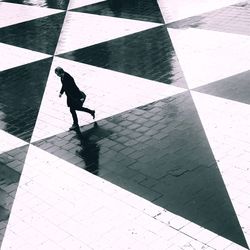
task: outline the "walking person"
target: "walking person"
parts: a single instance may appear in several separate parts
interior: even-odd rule
[[[70,130],[74,130],[79,128],[78,122],[78,118],[76,112],[77,111],[81,111],[91,114],[94,120],[95,118],[95,110],[93,110],[83,107],[83,104],[85,100],[86,96],[77,86],[72,76],[68,73],[64,71],[61,67],[57,67],[55,70],[56,75],[60,77],[62,83],[62,87],[60,91],[59,97],[61,97],[63,93],[65,93],[67,97],[67,105],[70,109],[71,114],[73,119],[73,124],[70,128]]]

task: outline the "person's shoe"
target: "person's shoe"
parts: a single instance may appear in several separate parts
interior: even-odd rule
[[[74,124],[68,129],[70,130],[74,130],[80,127],[79,126],[78,124]]]
[[[93,110],[91,114],[93,118],[94,120],[95,118],[95,110]]]

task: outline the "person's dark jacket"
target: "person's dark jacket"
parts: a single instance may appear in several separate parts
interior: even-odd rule
[[[67,106],[72,107],[81,105],[80,99],[82,98],[82,95],[74,80],[72,76],[66,72],[64,72],[64,76],[62,78],[61,76],[62,87],[60,91],[60,95],[61,94],[65,93],[67,97]]]

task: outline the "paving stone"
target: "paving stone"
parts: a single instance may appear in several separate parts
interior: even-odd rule
[[[153,1],[135,1],[137,2],[131,1],[124,2],[120,1],[115,1],[117,2],[102,2],[98,3],[88,6],[81,7],[76,9],[74,9],[74,11],[83,12],[94,14],[111,16],[129,19],[135,19],[145,21],[157,22],[164,23],[163,19],[158,6],[157,2]]]
[[[201,30],[205,32],[217,30],[223,36],[225,32],[244,35],[236,50],[228,51],[224,59],[234,51],[242,52],[242,46],[248,42],[249,3],[229,5],[230,0],[215,7],[213,0],[209,5],[208,12],[203,9],[200,14],[165,25],[162,18],[165,9],[170,14],[176,3],[160,10],[159,6],[171,4],[163,1],[128,1],[123,4],[123,12],[115,11],[109,2],[83,1],[71,2],[67,11],[68,1],[64,1],[60,4],[48,1],[39,11],[38,2],[13,4],[19,2],[8,0],[2,3],[0,9],[9,5],[13,11],[4,11],[4,17],[0,23],[6,22],[0,33],[1,41],[0,50],[9,44],[10,56],[16,56],[16,60],[7,58],[2,65],[11,68],[0,72],[0,93],[0,129],[8,136],[24,140],[27,145],[21,148],[10,145],[15,150],[7,150],[0,154],[0,243],[3,237],[29,147],[29,158],[34,150],[55,158],[63,171],[56,181],[52,180],[53,164],[48,175],[48,191],[52,188],[49,183],[57,184],[63,176],[71,180],[58,188],[63,190],[62,198],[52,192],[44,199],[52,205],[51,211],[56,208],[64,209],[67,214],[77,210],[79,199],[74,203],[79,192],[86,192],[81,195],[87,201],[96,199],[101,210],[97,221],[98,212],[92,214],[92,218],[100,228],[104,225],[100,215],[112,198],[125,201],[128,215],[132,206],[139,205],[133,219],[137,218],[141,211],[147,211],[148,204],[160,206],[173,213],[172,227],[185,230],[185,225],[176,218],[178,214],[182,220],[199,225],[205,229],[197,240],[205,239],[206,232],[212,232],[248,248],[245,238],[249,239],[248,226],[245,222],[249,216],[247,210],[248,186],[246,181],[248,156],[247,151],[248,131],[246,126],[242,131],[244,143],[239,138],[236,130],[228,136],[228,131],[221,137],[219,132],[216,136],[218,118],[206,127],[211,118],[210,112],[203,121],[195,95],[204,94],[216,100],[215,96],[219,97],[227,102],[228,107],[232,107],[232,116],[246,107],[240,116],[245,117],[244,123],[248,124],[247,106],[249,102],[248,84],[249,80],[249,71],[243,72],[237,75],[231,75],[228,69],[228,77],[188,91],[184,72],[186,65],[182,60],[184,55],[178,51],[177,43],[174,38],[169,36],[170,31],[183,33],[180,29]],[[51,97],[59,93],[56,85],[51,88],[53,68],[57,62],[79,72],[79,78],[88,78],[92,74],[102,78],[108,72],[114,76],[114,82],[120,79],[116,71],[131,75],[132,79],[138,79],[131,88],[137,88],[139,84],[154,83],[156,89],[164,85],[163,91],[152,98],[147,88],[141,94],[149,99],[127,111],[113,115],[112,104],[104,117],[97,115],[95,123],[84,118],[79,131],[68,131],[68,110]],[[63,45],[57,42],[62,26],[74,21],[67,17],[91,17],[98,19],[109,20],[111,25],[128,18],[135,24],[145,25],[151,22],[160,22],[159,26],[113,39],[112,34],[106,41],[88,46],[80,45],[81,41],[74,38],[75,29],[68,30],[77,49],[66,48],[69,52],[52,57],[52,51]],[[159,216],[153,217],[166,228],[156,233],[161,245],[153,244],[154,232],[147,230],[142,231],[135,227],[130,216],[130,221],[126,230],[118,233],[120,239],[127,233],[133,241],[123,247],[131,246],[136,249],[151,247],[156,248],[176,249],[203,248],[201,244],[193,245],[187,235],[190,231],[181,231],[171,243],[168,238],[168,220],[162,223]],[[18,216],[23,216],[26,204],[32,206],[31,196],[26,192],[31,187],[33,195],[46,195],[42,185],[32,190],[33,185],[42,179],[41,174],[19,189],[24,200]],[[24,20],[18,15],[14,26],[8,15],[20,12],[18,8],[30,6],[35,5],[30,7],[34,11],[51,13],[47,16]],[[48,120],[39,127],[42,137],[29,145],[35,125],[40,121],[39,110]],[[91,105],[103,111],[95,100],[107,97],[95,90],[86,80],[86,91],[93,97]],[[51,122],[51,118],[64,133],[53,132],[47,139],[43,134],[47,122]],[[218,159],[211,134],[216,137],[216,143],[225,151],[223,159]],[[238,151],[238,157],[245,165],[232,163],[229,157],[236,147]],[[52,37],[52,42],[48,40],[46,29],[34,29],[34,27],[42,27],[47,23],[50,30],[56,31]],[[50,94],[52,102],[43,110],[45,101],[42,94]],[[214,47],[207,51],[196,50],[197,54],[204,52],[212,55],[214,61],[221,60],[213,54]],[[177,87],[185,88],[185,92],[169,97],[171,90],[182,91]],[[109,204],[108,209],[118,210],[119,216],[123,213],[121,203],[117,208]],[[249,60],[246,56],[239,60],[235,59],[235,66],[245,63]],[[81,240],[92,234],[97,237],[99,230],[93,232],[91,227]],[[43,236],[30,233],[27,237],[41,240]],[[57,113],[51,114],[50,105],[58,105]],[[49,240],[38,247],[56,246]],[[21,50],[27,48],[18,59],[14,49]],[[86,39],[91,39],[94,26],[86,34]],[[47,171],[37,164],[34,168],[42,173]],[[78,182],[82,184],[81,188],[72,192],[71,187],[76,187]],[[39,231],[46,225],[38,218]],[[80,231],[73,225],[69,225],[79,237]],[[110,183],[104,179],[119,186],[106,190]],[[222,57],[223,65],[218,71],[224,71],[227,65]],[[190,56],[189,67],[195,65],[195,60]],[[35,56],[34,51],[42,52],[38,61]],[[36,214],[32,214],[32,226],[36,226],[35,218]],[[35,249],[37,245],[26,247],[23,244],[22,249]],[[30,55],[32,63],[25,61],[26,55]],[[51,237],[55,240],[61,235],[54,233]],[[113,229],[101,238],[108,238]],[[14,234],[9,234],[6,240],[14,238]],[[145,232],[148,238],[140,236],[141,232]],[[197,1],[195,10],[199,10],[200,5]],[[94,180],[98,180],[98,185],[93,187]],[[62,118],[52,117],[62,113]],[[31,12],[27,12],[23,17],[27,18]],[[22,65],[14,65],[18,60]],[[62,10],[51,15],[57,9]],[[99,177],[88,174],[85,170]],[[217,247],[217,240],[212,243]],[[183,8],[186,14],[189,9]],[[228,105],[234,101],[234,106]],[[20,203],[20,196],[16,201]],[[146,243],[139,242],[146,239]],[[103,195],[98,193],[99,188]]]
[[[180,21],[174,22],[168,25],[169,27],[174,28],[186,28],[188,27],[206,29],[217,30],[217,31],[234,33],[246,35],[249,35],[249,31],[246,26],[250,23],[249,14],[250,10],[249,3],[243,3],[244,6],[241,6],[241,3],[233,5],[220,9],[197,16],[188,18]]]

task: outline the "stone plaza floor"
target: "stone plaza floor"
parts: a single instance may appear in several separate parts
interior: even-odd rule
[[[238,250],[249,249],[250,239],[250,45],[250,1],[228,0],[123,0],[0,0],[0,235],[1,250],[92,250],[195,250]],[[80,130],[70,131],[72,118],[66,103],[66,96],[58,97],[62,85],[54,71],[59,66],[73,76],[79,88],[87,94],[84,106],[96,110],[95,120],[88,113],[78,112]]]

